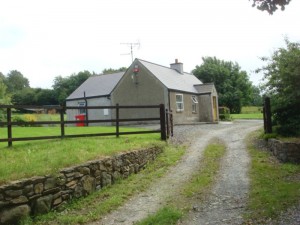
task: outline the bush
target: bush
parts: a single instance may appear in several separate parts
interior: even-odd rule
[[[227,107],[219,107],[219,119],[223,121],[227,121],[231,120],[230,115],[230,109]]]

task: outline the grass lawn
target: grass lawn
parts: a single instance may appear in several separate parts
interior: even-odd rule
[[[7,142],[0,143],[0,184],[10,181],[22,178],[40,175],[52,174],[57,173],[60,169],[87,161],[97,159],[104,156],[113,155],[119,152],[148,147],[155,145],[159,145],[163,146],[167,143],[160,141],[160,134],[145,134],[139,135],[120,136],[118,139],[114,136],[105,137],[81,138],[36,141],[18,142],[14,142],[12,148],[7,148]],[[13,127],[13,137],[27,137],[36,136],[59,135],[60,131],[58,127]],[[66,134],[91,133],[96,133],[115,132],[115,127],[66,127]],[[0,128],[0,138],[6,138],[6,128]],[[120,131],[137,131],[139,128],[129,128],[121,127]]]
[[[263,119],[263,114],[261,113],[242,113],[240,114],[230,114],[230,117],[233,119]]]
[[[299,178],[300,170],[300,165],[288,163],[280,163],[272,156],[270,152],[259,150],[254,144],[253,140],[259,136],[259,132],[253,134],[248,144],[248,148],[252,159],[252,163],[250,171],[250,175],[251,183],[248,210],[246,218],[255,222],[250,224],[263,224],[266,219],[278,216],[278,213],[285,210],[295,204],[299,204],[300,194],[300,182]]]
[[[230,114],[230,117],[233,119],[263,119],[262,108],[263,107],[251,106],[243,106],[240,114]]]

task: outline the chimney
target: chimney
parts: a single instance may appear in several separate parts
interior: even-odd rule
[[[182,74],[183,74],[183,63],[178,62],[178,59],[175,59],[175,63],[170,64],[170,68],[175,70]]]

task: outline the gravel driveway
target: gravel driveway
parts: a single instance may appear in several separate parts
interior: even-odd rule
[[[157,211],[165,202],[169,198],[175,196],[179,193],[181,186],[189,180],[194,171],[199,169],[201,159],[204,148],[212,138],[218,138],[224,141],[227,146],[227,152],[222,160],[222,164],[218,179],[210,197],[204,203],[200,204],[196,202],[194,207],[194,211],[190,213],[186,220],[180,222],[180,224],[240,224],[242,220],[241,214],[245,205],[249,184],[247,173],[249,165],[249,158],[243,140],[247,134],[263,126],[262,121],[253,120],[246,121],[236,121],[233,123],[207,124],[201,125],[176,126],[174,129],[174,137],[171,141],[178,142],[189,142],[190,144],[186,153],[177,165],[171,168],[167,174],[149,187],[148,191],[139,194],[130,199],[127,203],[115,211],[108,215],[102,220],[90,224],[116,225],[120,224],[124,225],[128,225],[140,220]]]

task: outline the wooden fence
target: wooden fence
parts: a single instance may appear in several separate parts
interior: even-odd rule
[[[170,134],[170,128],[173,124],[169,122],[170,120],[170,112],[165,111],[165,107],[163,104],[157,105],[131,106],[121,106],[117,104],[116,106],[94,106],[76,107],[54,106],[36,106],[14,105],[0,105],[0,109],[6,109],[6,122],[0,122],[0,126],[7,126],[7,138],[1,138],[0,142],[7,142],[9,147],[11,147],[14,141],[21,141],[40,140],[47,139],[70,138],[84,137],[103,136],[114,136],[119,137],[119,135],[144,134],[153,133],[161,133],[161,140],[167,140]],[[12,109],[29,109],[55,109],[60,112],[60,121],[46,121],[24,122],[12,122]],[[69,109],[85,109],[87,113],[89,109],[115,109],[116,112],[115,119],[99,120],[88,120],[88,119],[77,121],[79,120],[65,121],[64,118],[64,112]],[[29,125],[33,126],[40,125],[60,125],[60,135],[54,136],[25,137],[13,137],[13,127],[22,125]],[[80,134],[66,135],[65,132],[65,124],[75,124],[80,122],[87,125],[91,123],[105,123],[110,122],[115,125],[116,131],[111,133]],[[157,130],[138,131],[126,132],[120,132],[120,122],[143,122],[146,121],[159,121],[161,129]],[[158,109],[157,117],[147,118],[124,119],[120,119],[120,109]],[[168,118],[166,121],[166,116]]]

